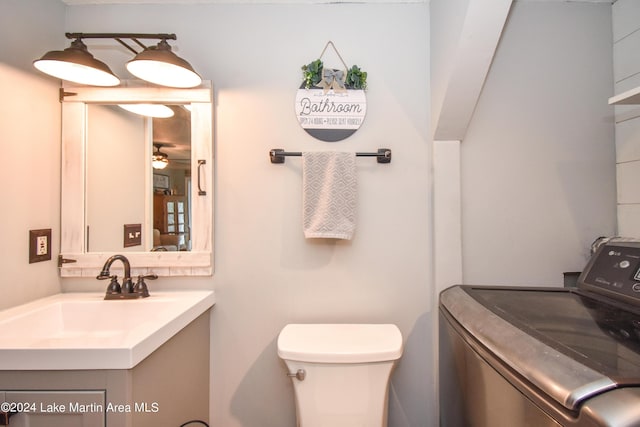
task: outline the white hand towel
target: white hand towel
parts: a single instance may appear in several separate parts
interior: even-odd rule
[[[304,234],[306,238],[330,238],[350,240],[354,234],[357,199],[357,179],[355,153],[327,151],[320,152],[306,152],[302,154],[303,160],[303,222]]]

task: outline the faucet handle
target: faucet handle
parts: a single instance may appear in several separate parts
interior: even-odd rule
[[[148,297],[149,293],[148,288],[144,280],[146,279],[153,280],[157,279],[159,277],[155,274],[151,274],[147,275],[139,275],[136,283],[133,289],[134,293],[138,294],[142,297]]]
[[[120,294],[121,294],[122,290],[120,285],[117,280],[117,275],[113,275],[115,276],[106,277],[102,277],[98,276],[98,279],[101,280],[108,278],[112,279],[111,280],[107,288],[106,293],[107,295]]]

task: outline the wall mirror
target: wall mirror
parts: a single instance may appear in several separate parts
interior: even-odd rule
[[[211,275],[213,270],[212,238],[213,196],[213,162],[212,91],[210,81],[192,89],[159,88],[139,81],[124,81],[119,87],[101,88],[69,85],[61,89],[62,111],[62,221],[60,267],[62,277],[95,277],[108,257],[116,253],[124,253],[130,261],[135,274],[153,272],[161,276]],[[130,112],[131,108],[143,104],[162,106],[174,115],[166,118],[153,118]],[[154,168],[152,160],[161,160],[162,169]]]

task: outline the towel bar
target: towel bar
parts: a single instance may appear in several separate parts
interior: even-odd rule
[[[376,157],[378,163],[390,163],[392,156],[392,150],[385,148],[381,148],[374,152],[356,152],[356,156],[361,157]],[[302,152],[288,152],[281,149],[271,149],[269,153],[271,163],[285,163],[285,156],[302,156]]]

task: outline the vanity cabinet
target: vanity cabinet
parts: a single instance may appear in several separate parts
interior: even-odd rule
[[[209,332],[210,310],[208,310],[171,338],[132,369],[96,370],[18,371],[0,371],[0,403],[5,402],[16,405],[29,405],[27,411],[13,415],[10,419],[10,427],[71,427],[140,427],[179,426],[191,420],[209,421]]]
[[[9,420],[9,426],[14,427],[67,427],[71,426],[88,427],[105,427],[105,415],[98,410],[104,408],[106,403],[104,390],[87,390],[85,391],[12,391],[0,392],[0,401],[8,403],[10,408],[21,412],[12,416]]]

